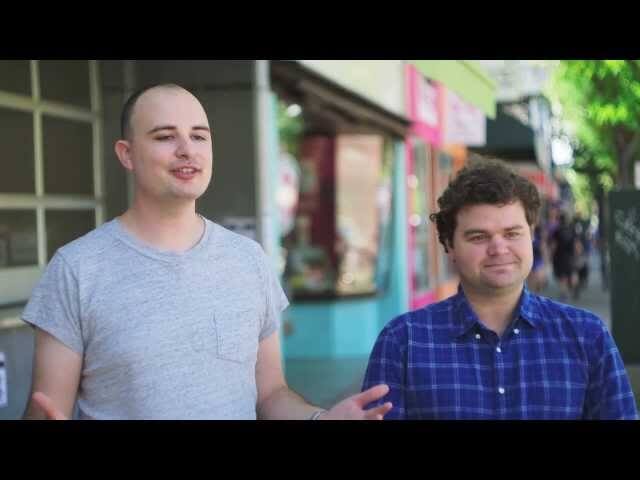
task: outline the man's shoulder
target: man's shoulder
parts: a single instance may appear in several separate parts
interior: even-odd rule
[[[213,245],[215,249],[226,251],[230,251],[241,256],[245,256],[248,253],[253,256],[260,255],[263,251],[261,245],[253,239],[241,234],[235,232],[211,220],[206,219],[210,226],[215,232],[213,236],[214,240]]]
[[[395,317],[385,326],[385,330],[390,334],[395,335],[406,336],[408,331],[415,328],[431,328],[442,321],[448,321],[448,312],[450,312],[453,306],[453,296],[449,298],[426,305],[422,307],[405,312]]]
[[[460,299],[460,294],[455,294],[444,299],[427,305],[421,309],[425,314],[430,316],[437,315],[441,315],[449,312],[456,306],[456,302]]]
[[[112,220],[96,228],[64,245],[57,250],[57,254],[62,257],[68,263],[72,265],[76,265],[96,259],[104,258],[105,252],[114,244],[114,238],[110,233],[112,226]]]
[[[569,324],[576,328],[586,329],[591,332],[606,329],[604,322],[597,314],[589,310],[557,301],[548,297],[531,293],[531,302],[533,313],[541,322],[559,322],[563,324]]]

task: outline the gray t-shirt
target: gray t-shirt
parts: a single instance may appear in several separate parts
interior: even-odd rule
[[[51,260],[23,312],[23,320],[48,332],[84,358],[77,401],[78,417],[84,419],[255,419],[257,395],[255,371],[259,341],[275,332],[279,326],[280,313],[289,303],[260,245],[206,219],[204,235],[194,247],[183,253],[160,251],[143,244],[127,232],[115,219],[59,249]]]

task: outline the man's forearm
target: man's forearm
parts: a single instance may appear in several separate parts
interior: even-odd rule
[[[287,387],[284,386],[275,391],[268,397],[263,400],[257,407],[257,411],[258,419],[265,420],[290,420],[309,419],[316,411],[321,410],[320,407],[314,406],[305,401],[302,397]]]

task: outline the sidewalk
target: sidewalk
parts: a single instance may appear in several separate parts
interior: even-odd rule
[[[368,359],[364,358],[334,359],[288,360],[285,366],[285,373],[289,386],[309,401],[324,408],[328,408],[340,400],[360,391]],[[588,285],[577,300],[569,299],[566,303],[590,310],[602,318],[609,330],[611,330],[610,293],[603,288],[599,266],[599,259],[596,253],[591,259],[591,268]],[[626,365],[627,370],[636,398],[640,409],[640,365]],[[561,292],[556,282],[550,277],[550,282],[542,295],[558,300]]]
[[[599,263],[599,255],[594,253],[590,259],[590,272],[587,286],[581,293],[578,299],[569,298],[562,302],[589,310],[598,315],[605,323],[608,329],[611,330],[610,297],[610,292],[604,288],[601,278]],[[549,274],[549,283],[541,295],[549,297],[560,302],[560,288],[550,272]]]

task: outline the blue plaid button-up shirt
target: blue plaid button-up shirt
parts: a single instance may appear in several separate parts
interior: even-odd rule
[[[473,311],[460,287],[456,295],[445,300],[399,316],[386,325],[377,340],[370,358],[362,390],[381,383],[389,384],[390,392],[376,404],[391,400],[393,407],[384,419],[638,419],[635,401],[623,363],[615,343],[602,321],[595,314],[532,294],[525,287],[513,322],[501,337],[484,326]]]

